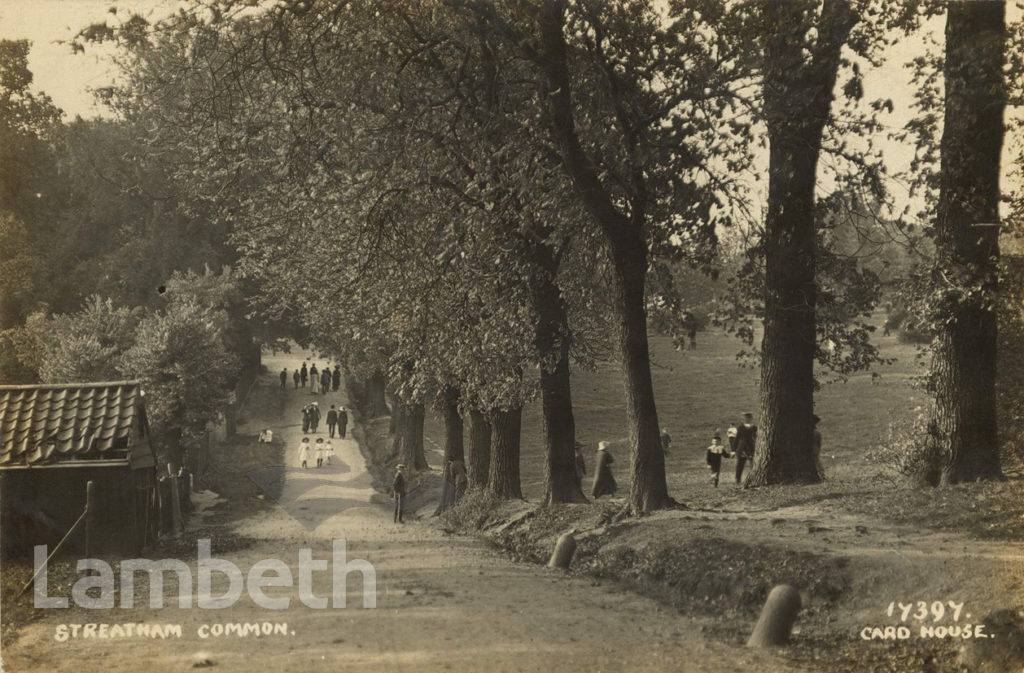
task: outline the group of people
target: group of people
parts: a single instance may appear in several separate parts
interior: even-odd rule
[[[729,427],[727,431],[728,446],[722,444],[720,433],[716,431],[712,437],[711,444],[706,451],[706,462],[710,471],[710,481],[717,489],[719,482],[723,457],[728,458],[736,457],[735,478],[735,485],[740,487],[745,467],[753,460],[757,434],[757,427],[753,422],[753,414],[748,412],[743,414],[743,422]],[[813,433],[812,456],[815,468],[819,475],[825,476],[821,460],[822,436],[817,426],[820,420],[819,415],[813,415]]]
[[[309,384],[311,394],[325,394],[338,391],[341,385],[341,366],[337,363],[332,370],[329,363],[320,371],[315,363],[308,367],[305,360],[301,366],[293,371],[291,376],[295,389],[304,388]],[[287,367],[282,369],[279,375],[281,388],[285,390],[288,378]]]
[[[735,473],[735,484],[740,487],[745,471],[753,459],[757,435],[757,426],[754,421],[752,412],[742,413],[742,421],[730,426],[726,433],[728,444],[723,444],[720,432],[715,432],[705,453],[706,463],[710,472],[710,484],[719,487],[723,458],[736,458]],[[605,495],[614,495],[617,490],[617,484],[611,469],[614,459],[608,448],[610,443],[603,441],[598,444],[591,494],[595,498]],[[822,437],[817,427],[820,417],[813,415],[814,428],[812,452],[814,464],[819,475],[824,475],[821,459]],[[575,460],[577,486],[582,489],[582,481],[586,473],[586,463],[583,453],[584,446],[577,441]],[[664,428],[661,432],[661,442],[663,450],[667,455],[672,438]]]
[[[318,468],[324,465],[330,465],[331,456],[335,454],[329,439],[325,442],[324,438],[317,438],[315,444],[310,442],[309,437],[305,437],[300,441],[298,460],[304,470],[315,456],[316,466]]]

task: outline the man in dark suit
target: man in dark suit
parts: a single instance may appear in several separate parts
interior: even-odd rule
[[[405,464],[398,464],[392,486],[394,500],[395,500],[394,523],[404,523],[403,519],[404,509],[404,502],[406,494],[406,484],[403,472]]]
[[[735,473],[736,485],[742,484],[742,477],[745,466],[747,462],[753,459],[756,441],[757,427],[753,422],[753,414],[749,412],[743,413],[743,423],[737,427],[736,444],[736,456],[737,460]]]
[[[338,420],[338,414],[335,408],[335,405],[331,405],[326,417],[326,421],[328,426],[330,438],[334,438],[335,430]]]
[[[338,426],[339,434],[340,438],[346,438],[347,425],[348,421],[348,416],[345,407],[341,407],[338,413]]]

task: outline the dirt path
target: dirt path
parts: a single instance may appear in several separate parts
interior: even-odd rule
[[[301,435],[299,408],[313,398],[307,390],[294,391],[289,383],[278,418],[250,418],[242,433],[269,426],[286,442],[288,465],[251,474],[252,480],[279,488],[278,505],[236,524],[234,532],[261,540],[252,549],[214,556],[232,562],[245,572],[261,559],[281,559],[297,579],[299,550],[309,548],[314,559],[330,559],[332,539],[346,540],[348,559],[364,559],[373,564],[376,576],[376,609],[362,609],[363,592],[358,572],[349,576],[346,609],[313,609],[301,604],[297,586],[266,588],[268,597],[290,597],[288,609],[268,611],[244,593],[235,605],[220,610],[179,609],[169,593],[166,608],[57,611],[23,629],[18,640],[3,653],[4,671],[138,671],[179,671],[206,664],[225,671],[515,671],[773,671],[794,669],[771,653],[752,652],[704,641],[700,622],[676,616],[651,600],[605,585],[505,559],[478,540],[448,536],[424,522],[394,525],[389,502],[374,492],[358,446],[351,440],[333,440],[336,455],[330,467],[304,470],[295,464],[295,448]],[[58,643],[54,637],[59,624],[112,623],[180,624],[181,638],[74,638]],[[200,637],[215,624],[284,622],[287,635]],[[282,365],[292,369],[298,356],[265,358],[270,374],[259,381],[259,394],[268,394]],[[332,594],[331,572],[313,572],[312,593],[321,598]],[[348,404],[341,394],[320,396],[320,404]],[[226,591],[226,577],[214,574],[213,595]],[[195,569],[195,558],[184,559]]]

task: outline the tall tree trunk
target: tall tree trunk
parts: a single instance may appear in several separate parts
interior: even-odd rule
[[[668,494],[665,470],[664,454],[651,377],[644,290],[647,250],[639,235],[632,245],[625,245],[618,251],[613,251],[613,257],[619,257],[615,264],[617,283],[618,309],[620,314],[619,341],[627,402],[626,409],[632,448],[632,475],[629,499],[631,509],[637,513],[662,508],[674,503]]]
[[[424,428],[425,410],[422,402],[405,403],[405,418],[402,442],[403,461],[414,470],[425,470],[429,468],[425,458],[424,445]]]
[[[492,409],[490,419],[492,430],[491,457],[488,481],[488,488],[496,495],[503,498],[522,498],[520,479],[520,450],[522,406],[518,405],[507,409]]]
[[[406,433],[406,406],[398,397],[392,398],[392,412],[390,420],[392,443],[392,457],[399,458],[404,461],[404,454],[402,450],[403,439]],[[413,463],[405,461],[411,469]]]
[[[558,263],[551,246],[546,242],[550,235],[550,228],[541,226],[536,232],[538,242],[530,245],[535,267],[531,279],[531,295],[533,305],[538,317],[535,326],[535,345],[541,360],[540,381],[545,447],[545,504],[588,502],[576,480],[575,429],[571,391],[569,356],[571,337],[564,303],[556,279]]]
[[[768,2],[762,6],[769,32],[764,53],[763,97],[770,144],[769,167],[769,201],[762,246],[765,259],[765,311],[762,349],[759,427],[753,465],[745,484],[753,486],[780,483],[808,483],[820,480],[813,458],[813,401],[816,342],[815,306],[816,298],[816,241],[814,211],[814,190],[823,130],[829,116],[841,50],[856,19],[846,0],[825,0],[817,20],[813,3]],[[817,36],[809,45],[810,32]]]
[[[647,269],[647,245],[644,237],[646,193],[642,169],[633,169],[633,193],[630,198],[630,212],[628,216],[619,209],[602,183],[595,163],[582,146],[575,128],[567,50],[564,34],[565,0],[549,0],[540,4],[541,57],[539,63],[544,72],[546,81],[541,93],[550,109],[552,138],[559,147],[564,168],[572,180],[588,212],[602,231],[609,245],[618,286],[616,307],[619,315],[619,344],[624,376],[627,415],[632,446],[632,480],[629,499],[630,510],[640,512],[663,508],[675,503],[668,495],[660,433],[650,370],[644,283]],[[635,150],[635,139],[626,139],[631,151]]]
[[[453,386],[446,386],[442,392],[443,413],[445,426],[444,464],[447,470],[448,461],[464,461],[464,423],[458,407],[459,399],[459,389]],[[442,497],[433,515],[438,515],[456,503],[457,497],[456,489],[454,484],[445,479],[442,485]]]
[[[491,454],[491,425],[486,414],[474,408],[470,410],[470,427],[469,458],[467,468],[470,487],[477,488],[482,488],[488,485],[489,470]]]
[[[937,260],[934,275],[937,287],[949,287],[951,278],[966,284],[980,283],[983,296],[959,297],[948,313],[936,340],[931,370],[935,396],[934,418],[943,457],[941,482],[945,484],[1001,478],[996,411],[997,322],[994,298],[997,291],[998,227],[999,173],[1004,130],[1005,91],[1002,76],[1006,35],[1004,2],[951,2],[947,6],[945,62],[945,115],[941,149],[941,181],[936,226]]]
[[[464,422],[458,407],[460,395],[459,389],[453,386],[446,386],[443,392],[443,410],[446,436],[445,441],[444,452],[445,460],[464,461]]]
[[[384,416],[388,414],[388,410],[385,397],[386,389],[386,380],[382,372],[376,370],[366,382],[366,413],[369,418],[376,418]]]

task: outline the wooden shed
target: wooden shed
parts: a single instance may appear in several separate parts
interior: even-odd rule
[[[0,543],[6,554],[31,554],[34,545],[47,544],[52,550],[85,509],[87,483],[93,480],[95,501],[90,544],[90,555],[136,555],[157,533],[156,464],[140,386],[136,381],[0,387]],[[71,541],[81,550],[82,536],[76,535]]]

